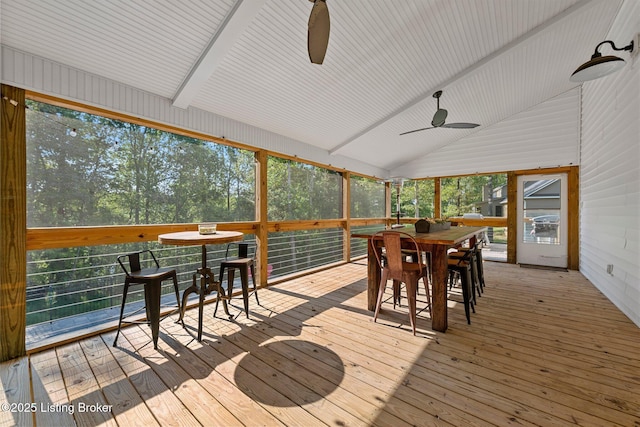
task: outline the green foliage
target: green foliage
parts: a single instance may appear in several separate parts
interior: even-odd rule
[[[444,178],[441,181],[441,218],[453,217],[476,211],[482,203],[487,201],[485,196],[492,194],[494,189],[506,184],[506,174],[498,174],[494,175],[486,175]],[[400,206],[402,217],[408,217],[423,218],[427,217],[432,218],[436,216],[434,210],[434,199],[435,195],[434,180],[430,179],[422,180],[408,180],[403,183],[400,195]],[[392,201],[394,216],[396,210],[395,189],[392,187]]]
[[[441,201],[442,217],[460,216],[466,213],[475,212],[476,208],[480,202],[485,201],[484,193],[486,186],[487,195],[491,195],[494,189],[506,184],[506,174],[498,174],[496,175],[484,175],[446,178],[441,180]]]
[[[321,219],[332,219],[342,217],[342,178],[340,173],[326,169],[277,157],[269,157],[268,161],[267,180],[268,220],[273,221]]]
[[[236,221],[255,220],[255,163],[253,153],[248,151],[178,135],[143,126],[29,101],[27,124],[28,226],[66,226],[134,224],[184,223],[208,221]],[[78,134],[72,137],[72,129]]]
[[[378,181],[371,179],[356,176],[352,176],[350,187],[351,209],[350,214],[352,218],[373,218],[385,216],[385,187],[384,182]]]
[[[426,180],[409,180],[404,182],[401,192],[401,210],[402,216],[420,218],[429,217],[433,217],[434,211],[434,181],[430,179]]]

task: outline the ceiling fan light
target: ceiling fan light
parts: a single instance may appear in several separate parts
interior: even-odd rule
[[[583,64],[574,71],[569,80],[578,83],[593,80],[613,73],[624,67],[625,63],[624,59],[614,56],[598,56],[594,55],[589,61]]]

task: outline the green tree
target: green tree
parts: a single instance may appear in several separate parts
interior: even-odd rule
[[[427,179],[423,180],[409,180],[404,182],[401,194],[401,213],[406,217],[424,218],[434,216],[434,183],[432,179]]]
[[[98,201],[104,196],[104,184],[112,176],[113,170],[109,155],[110,145],[99,132],[99,125],[88,119],[89,115],[82,113],[29,101],[27,113],[27,173],[28,177],[27,194],[28,226],[59,226],[92,225],[99,223],[104,212],[100,211]]]
[[[350,196],[351,202],[350,213],[352,218],[367,218],[384,217],[385,213],[385,186],[383,182],[357,176],[352,176],[350,182]]]
[[[485,200],[485,194],[492,194],[493,190],[506,183],[506,175],[501,174],[495,175],[485,175],[445,178],[441,180],[441,205],[443,217],[460,216],[466,213],[474,212],[476,207]]]
[[[267,182],[268,216],[270,221],[339,218],[343,215],[341,209],[342,201],[342,179],[341,174],[327,169],[276,157],[269,157],[268,162]]]

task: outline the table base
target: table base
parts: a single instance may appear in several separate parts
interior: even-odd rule
[[[210,294],[215,290],[218,294],[217,299],[223,301],[223,308],[227,317],[228,315],[230,319],[234,317],[229,312],[227,304],[227,298],[220,282],[215,280],[214,274],[209,267],[199,268],[193,275],[192,280],[192,285],[183,292],[180,317],[177,322],[181,322],[184,328],[184,315],[186,308],[188,297],[191,293],[197,293],[199,296],[198,309],[199,307],[198,324],[198,329],[197,340],[201,341],[202,337],[203,321],[203,313],[205,297]],[[198,286],[198,275],[200,284]],[[217,307],[218,302],[215,303]]]

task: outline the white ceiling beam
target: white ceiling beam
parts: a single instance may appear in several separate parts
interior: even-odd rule
[[[550,27],[555,25],[577,12],[583,10],[587,5],[596,3],[593,0],[582,0],[550,19],[489,55],[447,80],[435,87],[428,90],[413,100],[376,122],[329,150],[329,154],[335,154],[351,143],[374,129],[427,99],[432,98],[433,93],[438,90],[443,90],[460,80],[468,77],[490,63],[528,41]]]
[[[181,108],[187,108],[231,48],[266,2],[266,0],[238,0],[202,54],[181,85],[173,99],[173,106]]]

